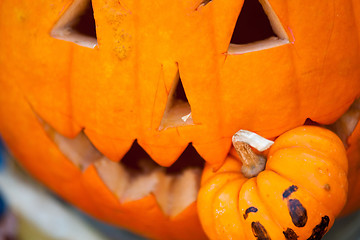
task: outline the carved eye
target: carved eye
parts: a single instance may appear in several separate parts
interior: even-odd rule
[[[93,48],[97,45],[96,29],[94,15],[92,6],[92,2],[89,0],[75,0],[54,26],[50,34],[53,37],[62,40],[69,41],[84,47]]]
[[[288,37],[279,19],[267,1],[259,0],[245,0],[243,6],[236,23],[228,51],[229,54],[244,54],[242,53],[257,51],[283,45],[289,43]]]

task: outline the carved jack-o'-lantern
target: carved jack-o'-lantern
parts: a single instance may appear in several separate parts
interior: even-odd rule
[[[330,124],[340,117],[360,93],[359,43],[360,3],[353,1],[333,1],[239,0],[144,1],[120,0],[56,0],[52,1],[4,0],[0,4],[0,34],[2,38],[0,46],[0,128],[2,137],[10,149],[26,169],[66,199],[98,218],[123,226],[152,238],[177,239],[205,239],[197,215],[196,199],[204,160],[216,170],[221,166],[230,150],[232,135],[239,129],[251,130],[267,138],[273,138],[290,129],[303,124],[307,117],[322,124]]]

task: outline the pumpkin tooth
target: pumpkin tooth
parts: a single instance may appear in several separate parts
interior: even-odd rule
[[[115,162],[111,161],[105,157],[103,157],[98,161],[94,163],[95,167],[97,170],[99,175],[105,184],[118,198],[122,197],[125,191],[130,180],[130,177],[126,170],[122,165]]]
[[[176,216],[192,203],[196,201],[198,192],[200,187],[201,170],[194,168],[190,168],[184,170],[179,176],[175,177],[171,190],[169,200],[170,209],[169,214],[171,216]]]
[[[217,168],[221,166],[229,152],[231,145],[231,138],[224,138],[217,141],[215,141],[208,143],[204,143],[200,144],[196,143],[193,143],[193,145],[197,151],[201,156],[203,158],[210,164],[214,167],[212,168]]]
[[[151,172],[151,173],[139,175],[134,178],[131,178],[128,187],[125,191],[123,195],[122,197],[121,195],[120,201],[124,203],[127,202],[138,200],[145,197],[156,190],[156,188],[160,181],[161,171],[163,171],[162,169],[158,169],[156,170]]]
[[[94,164],[100,177],[108,188],[112,192],[116,195],[121,202],[125,202],[134,201],[142,198],[148,195],[155,190],[159,182],[160,178],[164,171],[164,169],[158,168],[153,168],[155,167],[148,164],[140,164],[142,169],[142,174],[134,172],[126,168],[123,164],[114,162],[110,160],[105,157],[102,158]]]
[[[109,159],[113,161],[118,161],[122,159],[124,155],[128,152],[134,141],[133,139],[123,140],[124,139],[110,138],[109,137],[96,133],[96,132],[89,129],[85,129],[84,131],[91,141],[94,146],[104,155]]]
[[[164,168],[157,166],[151,161],[141,160],[137,163],[138,171],[126,167],[123,162],[117,163],[104,157],[94,163],[94,165],[100,177],[108,188],[112,192],[117,196],[120,201],[124,203],[138,200],[150,194],[154,194],[155,198],[165,215],[174,217],[178,215],[197,199],[197,195],[200,185],[201,169],[194,167],[187,168],[176,174],[170,173],[175,170],[171,168]],[[184,151],[189,153],[190,151]]]
[[[102,154],[95,148],[87,137],[83,132],[79,133],[76,137],[72,139],[64,137],[64,136],[56,132],[55,132],[53,136],[53,140],[57,145],[61,152],[77,166],[82,170],[86,169],[89,165],[95,162],[102,157]]]
[[[102,157],[102,154],[93,146],[91,142],[82,130],[75,138],[69,138],[64,136],[59,133],[42,119],[38,117],[40,122],[43,126],[43,128],[52,141],[56,144],[61,152],[72,162],[83,171],[91,164],[95,162]]]
[[[170,215],[171,211],[171,205],[170,203],[171,193],[170,191],[175,180],[175,177],[170,175],[166,175],[164,171],[160,171],[158,175],[157,175],[159,179],[159,183],[153,193],[159,205],[163,211],[166,215]]]
[[[144,149],[155,162],[161,166],[167,167],[172,165],[179,157],[184,151],[186,149],[187,145],[187,144],[180,146],[165,147],[163,146],[153,146],[145,144],[139,141],[139,145]],[[164,154],[164,151],[166,151],[166,154]]]

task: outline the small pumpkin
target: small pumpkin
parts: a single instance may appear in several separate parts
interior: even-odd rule
[[[222,167],[215,173],[210,165],[206,165],[198,198],[199,215],[204,229],[210,239],[320,239],[332,225],[336,217],[342,209],[346,202],[348,184],[347,179],[348,164],[344,147],[340,139],[332,132],[322,128],[311,126],[306,126],[293,129],[281,135],[270,149],[267,155],[267,161],[265,170],[260,172],[256,177],[246,178],[241,172],[242,165],[240,160],[233,156],[229,156]]]

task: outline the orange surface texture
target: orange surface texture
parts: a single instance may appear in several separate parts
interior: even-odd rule
[[[165,239],[205,239],[197,214],[196,202],[173,219],[165,216],[152,195],[128,204],[121,204],[100,179],[92,165],[83,173],[67,159],[47,136],[36,116],[38,115],[65,137],[75,137],[82,129],[97,149],[110,159],[118,161],[126,154],[135,139],[157,163],[163,166],[170,166],[191,142],[202,157],[213,166],[220,167],[228,155],[232,135],[239,129],[251,130],[267,138],[273,138],[292,128],[303,124],[307,117],[322,124],[330,124],[342,115],[354,100],[360,96],[360,53],[359,49],[360,15],[360,0],[322,0],[314,1],[262,0],[262,4],[270,6],[278,18],[287,36],[288,44],[273,48],[236,55],[227,53],[234,27],[243,4],[243,0],[215,0],[199,8],[200,0],[151,1],[145,0],[92,0],[98,45],[92,49],[50,37],[51,30],[72,4],[73,0],[0,0],[0,133],[10,150],[27,170],[61,196],[95,217],[130,229],[150,238]],[[171,87],[179,73],[190,106],[194,124],[159,130]],[[326,211],[320,207],[311,211]]]

